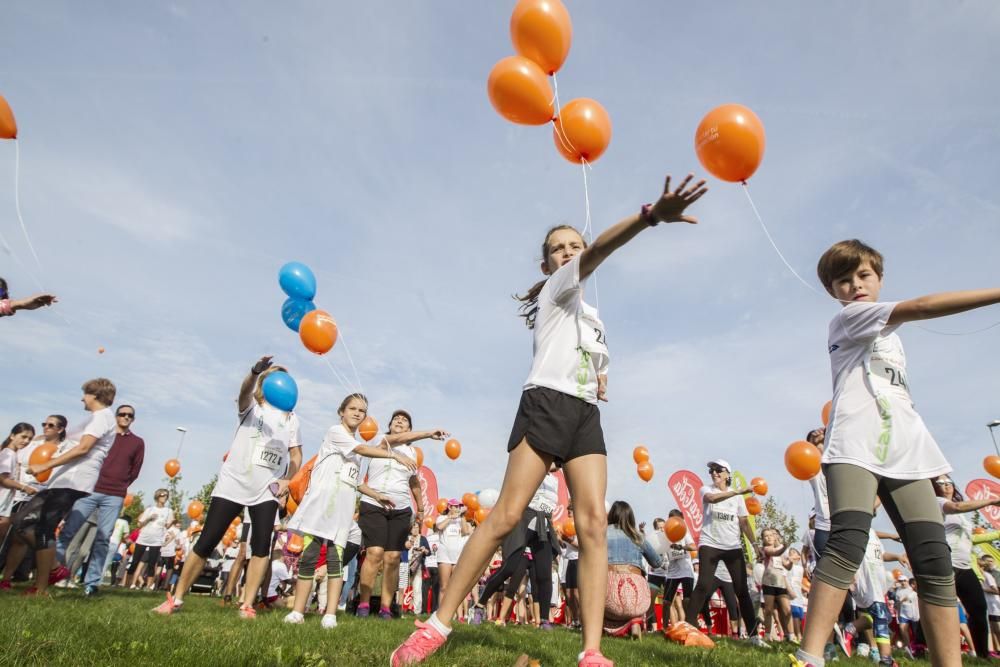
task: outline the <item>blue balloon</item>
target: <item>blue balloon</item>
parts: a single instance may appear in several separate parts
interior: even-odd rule
[[[299,262],[289,262],[282,266],[279,272],[279,284],[282,290],[290,297],[307,301],[311,301],[315,297],[317,285],[313,272],[305,265]]]
[[[292,411],[297,403],[298,391],[295,381],[289,374],[283,371],[275,371],[266,376],[262,385],[263,394],[266,401],[276,408],[286,411]]]
[[[281,312],[284,323],[294,332],[298,332],[301,321],[304,315],[316,309],[315,304],[311,301],[293,298],[289,298],[284,302]]]

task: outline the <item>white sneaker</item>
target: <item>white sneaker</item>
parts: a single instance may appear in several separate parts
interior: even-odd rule
[[[346,603],[338,605],[338,611],[346,611]]]
[[[750,645],[754,647],[768,649],[770,648],[770,645],[759,636],[755,636],[750,639]]]
[[[304,624],[304,616],[300,612],[292,611],[284,617],[283,622],[290,624]]]
[[[322,629],[332,629],[337,627],[337,622],[335,614],[326,614],[322,617],[321,624]]]

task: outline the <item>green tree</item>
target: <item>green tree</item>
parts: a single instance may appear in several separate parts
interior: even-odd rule
[[[761,512],[757,517],[757,535],[761,534],[765,528],[773,528],[778,531],[784,544],[789,545],[799,541],[800,535],[800,528],[795,518],[790,514],[785,512],[772,495],[764,504]]]
[[[124,508],[123,515],[125,519],[129,521],[130,526],[134,529],[137,525],[137,520],[139,515],[145,510],[144,497],[144,492],[140,491],[133,494],[134,497],[132,502],[129,506]]]
[[[202,522],[204,519],[204,515],[207,515],[216,483],[218,479],[217,473],[209,482],[202,486],[200,490],[192,496],[192,500],[198,500],[202,502],[204,506],[204,513],[202,518]],[[187,516],[185,510],[185,527],[190,524],[191,519]]]

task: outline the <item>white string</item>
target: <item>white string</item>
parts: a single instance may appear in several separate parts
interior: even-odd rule
[[[360,380],[360,376],[355,365],[343,332],[342,330],[340,333],[340,338],[343,344],[344,349],[353,371],[357,385],[361,393],[366,395],[362,384]]]
[[[589,196],[589,188],[587,170],[590,165],[584,158],[581,162],[583,177],[585,200],[585,220],[584,233],[588,238],[588,244],[593,245],[593,233],[591,211]],[[600,312],[599,300],[597,268],[591,274],[593,279],[595,303],[595,308]]]
[[[334,375],[336,379],[340,382],[342,387],[348,394],[355,393],[349,382],[347,382],[343,375],[336,369],[328,358],[324,355],[321,356]]]
[[[45,273],[29,236],[21,213],[19,197],[19,155],[20,153],[19,148],[20,142],[15,139],[15,206],[16,214],[22,230],[24,237],[39,270],[43,273]]]
[[[794,269],[785,258],[774,242],[751,197],[747,183],[744,180],[742,183],[746,196],[755,215],[768,240],[779,257],[792,274],[804,285],[816,294],[822,295],[824,294],[804,280]],[[929,328],[914,322],[909,323],[916,327],[933,334],[949,336],[963,336],[981,333],[994,328],[1000,325],[1000,320],[998,322],[983,328],[967,332],[946,332]],[[837,299],[842,303],[850,303],[849,301]]]

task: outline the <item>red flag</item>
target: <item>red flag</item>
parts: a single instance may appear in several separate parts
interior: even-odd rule
[[[419,481],[423,502],[423,514],[425,518],[435,518],[437,515],[436,505],[438,501],[438,487],[435,474],[426,466],[421,466],[416,473]],[[428,529],[424,526],[421,526],[421,533],[426,534]]]
[[[966,488],[966,498],[969,500],[975,500],[996,499],[1000,498],[1000,484],[986,479],[977,479],[970,481]],[[980,509],[980,512],[995,530],[1000,528],[1000,507],[990,505]]]
[[[695,473],[685,470],[681,470],[674,473],[668,480],[668,487],[673,495],[679,509],[683,512],[685,523],[692,541],[698,544],[703,520],[702,506],[700,490],[703,485],[701,480]]]

